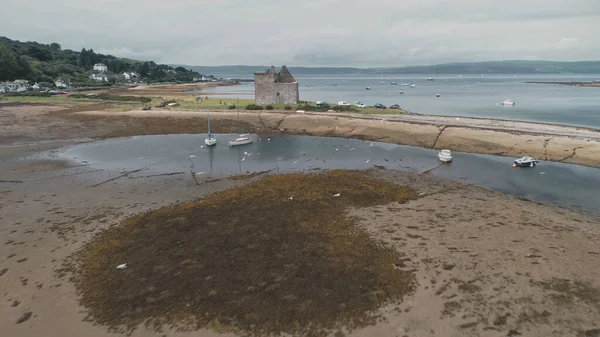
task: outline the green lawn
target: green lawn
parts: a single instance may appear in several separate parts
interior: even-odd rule
[[[48,105],[71,104],[86,104],[109,103],[113,105],[110,110],[119,111],[125,111],[142,107],[144,105],[139,102],[104,100],[80,98],[62,97],[45,97],[23,96],[0,96],[0,101],[15,103],[46,104]],[[179,97],[175,99],[180,105],[178,108],[193,110],[220,110],[218,109],[228,110],[231,105],[236,105],[237,109],[245,110],[246,106],[255,103],[254,99],[214,98],[208,97],[210,99],[196,102],[194,97]],[[403,110],[385,109],[377,109],[369,106],[368,108],[358,109],[349,113],[384,115],[402,114]],[[286,105],[284,104],[273,104],[274,110],[284,110]],[[160,104],[161,100],[153,97],[153,100],[149,104],[154,107]],[[296,111],[299,105],[289,105],[293,108],[288,111]],[[311,105],[315,105],[312,101],[307,103]]]

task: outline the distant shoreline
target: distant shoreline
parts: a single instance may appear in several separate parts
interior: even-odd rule
[[[545,84],[560,85],[569,86],[588,87],[600,87],[600,81],[582,82],[563,82],[543,81],[528,81],[527,84]]]

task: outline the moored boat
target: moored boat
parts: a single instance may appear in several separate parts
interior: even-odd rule
[[[539,161],[536,159],[532,157],[528,156],[524,156],[524,157],[514,160],[513,167],[535,167],[536,165]]]
[[[217,140],[216,139],[212,133],[210,127],[210,111],[208,114],[208,135],[206,139],[205,137],[205,145],[209,146],[213,146],[217,144]]]
[[[239,137],[235,139],[230,141],[229,142],[229,147],[243,145],[252,143],[252,139],[251,139],[248,137]]]
[[[443,149],[438,153],[438,157],[440,161],[445,162],[451,162],[452,160],[452,158],[451,151],[447,149]]]

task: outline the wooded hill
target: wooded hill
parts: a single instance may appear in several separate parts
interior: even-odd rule
[[[56,79],[61,78],[70,82],[73,87],[87,86],[110,85],[119,81],[119,74],[126,72],[134,72],[139,74],[138,82],[190,82],[202,76],[197,72],[181,67],[173,67],[156,63],[151,61],[138,61],[97,53],[91,49],[76,51],[61,48],[59,43],[44,44],[33,42],[21,42],[4,37],[0,37],[0,81],[12,81],[18,79],[28,80],[32,83],[37,82],[43,87],[52,87]],[[104,63],[108,68],[109,82],[98,82],[88,78],[93,72],[93,66],[97,63]]]

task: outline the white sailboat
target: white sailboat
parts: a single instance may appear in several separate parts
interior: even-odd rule
[[[208,112],[208,136],[204,141],[207,146],[213,146],[217,144],[217,140],[214,136],[211,131],[210,124],[210,112]]]
[[[248,137],[245,137],[249,134],[238,134],[238,137],[230,141],[229,141],[228,145],[229,147],[243,145],[252,143],[252,139]],[[237,113],[236,122],[238,117],[239,119],[239,110]]]

